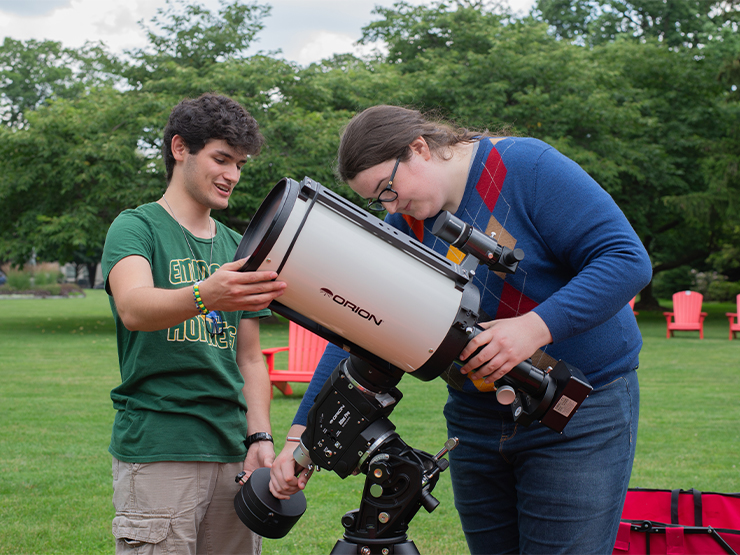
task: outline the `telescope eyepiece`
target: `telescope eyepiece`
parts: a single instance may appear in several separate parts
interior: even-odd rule
[[[458,248],[458,242],[463,243],[466,241],[470,233],[470,226],[446,211],[444,211],[435,221],[432,228],[432,233],[436,236]]]

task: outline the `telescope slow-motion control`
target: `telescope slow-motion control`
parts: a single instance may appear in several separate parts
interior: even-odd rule
[[[301,467],[331,470],[342,478],[361,473],[367,477],[360,507],[343,516],[344,534],[332,554],[419,553],[407,534],[409,523],[422,506],[430,513],[439,504],[431,493],[448,462],[442,457],[458,444],[455,438],[448,439],[436,456],[413,448],[403,442],[388,417],[403,396],[396,386],[406,373],[427,382],[441,375],[457,361],[465,345],[483,329],[478,325],[480,294],[472,279],[481,263],[496,272],[515,273],[524,255],[521,249],[510,249],[444,211],[435,222],[432,233],[466,254],[458,265],[308,178],[300,182],[283,178],[268,195],[249,224],[234,259],[248,258],[242,271],[273,270],[288,285],[283,296],[269,308],[344,349],[349,355],[335,369],[316,398],[294,457]],[[592,389],[581,371],[563,361],[544,371],[525,360],[496,382],[498,401],[511,407],[514,420],[527,426],[536,420],[560,433]],[[269,471],[263,468],[254,473],[236,496],[235,507],[242,521],[259,536],[283,538],[307,508],[303,491],[282,502],[268,493]]]

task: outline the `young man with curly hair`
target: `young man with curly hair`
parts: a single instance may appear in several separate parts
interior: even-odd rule
[[[116,512],[113,524],[117,553],[260,553],[262,540],[240,522],[233,508],[237,473],[271,465],[274,458],[269,417],[270,383],[260,350],[258,318],[270,314],[266,308],[286,287],[273,272],[240,272],[243,261],[232,261],[241,236],[210,217],[211,210],[225,209],[249,157],[258,154],[264,140],[253,117],[236,102],[224,96],[209,94],[182,101],[172,110],[164,133],[163,150],[168,184],[162,199],[119,214],[108,232],[103,257],[103,271],[116,324],[121,382],[111,393],[116,415],[109,450],[113,457],[113,500]]]

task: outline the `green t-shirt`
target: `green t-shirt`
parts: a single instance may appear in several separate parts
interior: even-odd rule
[[[110,392],[114,407],[118,412],[115,418],[109,450],[117,459],[126,462],[186,461],[238,462],[246,457],[246,404],[242,391],[244,383],[236,362],[236,336],[240,319],[269,315],[271,311],[223,313],[227,325],[225,334],[214,338],[206,330],[204,316],[197,316],[171,328],[152,332],[129,331],[122,323],[111,295],[110,302],[116,325],[119,361],[122,384]],[[204,279],[234,257],[240,238],[238,234],[219,223],[213,241],[196,237],[186,230],[187,242],[180,226],[159,204],[151,203],[121,213],[112,224],[107,235],[102,262],[103,273],[106,285],[110,271],[121,259],[133,255],[142,256],[150,262],[155,287],[165,289],[189,287],[199,279]],[[188,242],[197,260],[193,261]]]

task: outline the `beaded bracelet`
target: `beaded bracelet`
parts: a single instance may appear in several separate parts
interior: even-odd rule
[[[205,306],[201,298],[199,290],[199,284],[203,281],[196,281],[193,286],[193,294],[195,301],[196,306],[199,311],[204,315],[208,315],[209,313],[208,309]]]

